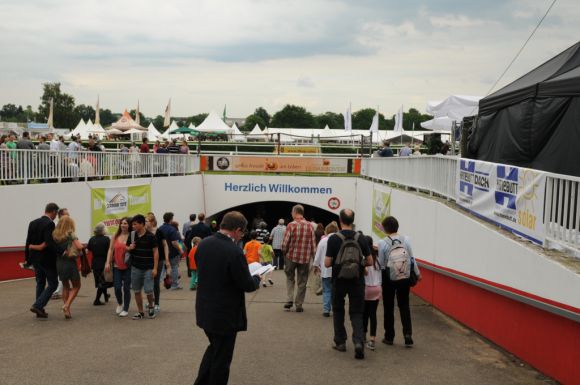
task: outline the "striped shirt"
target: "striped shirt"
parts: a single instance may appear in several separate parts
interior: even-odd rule
[[[286,257],[295,263],[304,264],[309,263],[316,253],[316,248],[315,235],[310,222],[303,219],[299,219],[288,224],[282,245],[282,249]]]
[[[272,245],[273,249],[281,249],[282,247],[282,242],[283,242],[286,229],[286,226],[282,225],[277,225],[272,231],[271,235],[272,239]]]

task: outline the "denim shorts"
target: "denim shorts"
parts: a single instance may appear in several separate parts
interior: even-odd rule
[[[154,284],[154,280],[152,274],[152,270],[143,270],[132,266],[131,271],[131,289],[135,292],[141,292],[142,289],[145,293],[145,294],[149,294],[153,293]]]

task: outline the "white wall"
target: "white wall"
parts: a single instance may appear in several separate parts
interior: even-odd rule
[[[392,190],[391,201],[391,214],[398,219],[400,226],[400,233],[410,236],[414,253],[416,257],[439,266],[457,271],[545,298],[575,307],[580,307],[580,277],[574,272],[540,254],[523,243],[504,236],[493,227],[483,224],[468,214],[449,207],[445,204],[416,193],[393,189],[383,185],[364,180],[358,180],[357,185],[356,223],[358,229],[369,232],[371,228],[371,211],[373,187],[385,191]]]

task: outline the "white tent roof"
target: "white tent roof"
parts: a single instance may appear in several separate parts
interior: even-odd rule
[[[78,137],[79,137],[84,140],[88,139],[89,134],[89,130],[93,128],[92,125],[93,127],[92,121],[89,120],[90,124],[90,126],[81,119],[78,124],[73,131],[72,131],[65,137],[69,138],[73,136]]]
[[[236,123],[234,122],[230,130],[230,131],[232,135],[232,139],[235,141],[241,142],[245,142],[248,140],[247,139],[244,134],[240,131]]]
[[[99,124],[93,124],[89,129],[88,127],[88,132],[92,134],[107,134],[107,130],[106,132],[103,127]]]
[[[161,134],[156,128],[151,121],[147,129],[147,138],[152,141],[154,141],[158,139],[161,135]]]
[[[144,134],[144,131],[134,128],[132,128],[124,132],[124,134]]]
[[[219,117],[215,111],[211,111],[204,121],[200,125],[194,128],[196,131],[203,132],[226,133],[231,133],[230,127]]]
[[[477,115],[479,102],[482,97],[478,96],[452,95],[442,101],[434,101],[428,102],[426,108],[427,112],[437,118],[446,116],[458,122],[462,120],[464,117],[469,116]]]
[[[262,130],[260,128],[258,124],[256,124],[249,134],[250,135],[257,135],[262,134]]]
[[[420,123],[421,127],[425,129],[432,130],[444,130],[450,133],[454,120],[446,116],[442,116],[444,117],[439,117]]]
[[[193,129],[195,129],[195,126],[191,121],[188,127],[188,128]]]

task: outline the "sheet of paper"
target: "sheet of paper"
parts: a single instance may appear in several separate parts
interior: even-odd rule
[[[252,275],[260,275],[260,276],[270,272],[274,270],[274,267],[270,264],[262,266],[260,263],[254,262],[250,264],[249,263],[249,268],[251,276]]]

